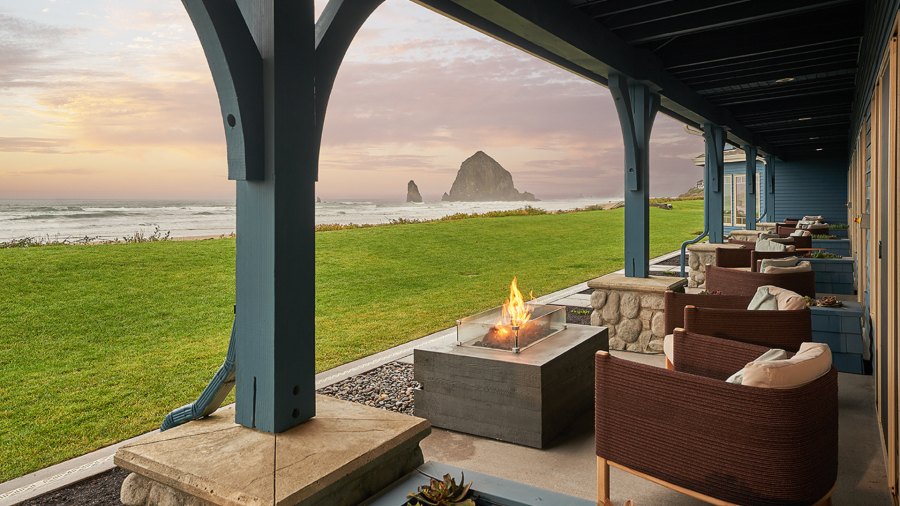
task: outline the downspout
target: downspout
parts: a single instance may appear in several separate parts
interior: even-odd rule
[[[172,411],[165,417],[159,431],[164,431],[198,418],[207,416],[216,411],[234,387],[235,383],[235,342],[236,326],[233,326],[225,361],[197,400]]]
[[[708,205],[708,199],[704,198],[704,230],[699,236],[691,240],[683,242],[681,246],[680,267],[680,276],[685,278],[685,264],[686,246],[697,243],[707,236],[709,232],[708,213],[709,212]]]
[[[680,266],[680,276],[685,278],[685,265],[686,247],[691,244],[694,244],[700,241],[708,235],[709,231],[708,215],[709,213],[709,200],[706,195],[708,186],[708,176],[707,163],[704,161],[704,228],[701,234],[694,239],[685,242],[681,245]],[[691,130],[688,125],[684,125],[684,128],[687,133],[695,135],[702,136],[704,132]]]

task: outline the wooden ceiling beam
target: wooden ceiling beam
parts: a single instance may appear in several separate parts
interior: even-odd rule
[[[630,24],[622,24],[622,18],[617,19],[615,25],[606,27],[631,44],[639,44],[666,39],[672,37],[689,35],[697,33],[723,29],[751,23],[758,23],[791,16],[809,16],[815,12],[848,4],[857,0],[794,0],[787,2],[780,0],[756,0],[752,2],[740,2],[728,9],[699,9],[689,16],[671,16],[645,21],[633,17]],[[655,24],[656,28],[651,27]]]

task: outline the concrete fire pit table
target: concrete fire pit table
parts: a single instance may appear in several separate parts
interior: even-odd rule
[[[434,345],[414,350],[415,378],[423,387],[414,393],[416,416],[428,419],[433,426],[538,448],[543,448],[578,416],[593,406],[593,374],[594,354],[599,350],[609,351],[607,328],[568,324],[565,329],[517,353],[498,349],[464,346],[455,343]]]

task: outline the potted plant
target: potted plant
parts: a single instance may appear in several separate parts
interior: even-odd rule
[[[442,481],[431,477],[429,485],[424,485],[418,488],[418,492],[408,494],[410,506],[477,506],[470,493],[471,482],[466,485],[462,485],[464,482],[464,474],[462,475],[460,484],[458,485],[450,474],[446,474]]]

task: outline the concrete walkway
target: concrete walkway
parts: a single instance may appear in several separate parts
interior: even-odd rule
[[[547,449],[539,450],[436,428],[421,444],[426,461],[432,460],[590,500],[596,500],[596,460],[594,449],[592,413],[587,413]],[[840,401],[840,459],[838,483],[834,496],[835,504],[891,505],[876,413],[873,377],[840,373],[839,377]],[[112,456],[120,446],[148,435],[138,437],[56,465],[5,483],[0,484],[0,506],[11,506],[30,498],[62,488],[113,468]],[[394,361],[412,362],[413,349],[426,344],[455,340],[455,328],[450,328],[321,373],[316,376],[316,389],[321,388]],[[611,493],[614,504],[618,505],[632,497],[638,506],[672,506],[705,504],[614,468],[611,472]],[[590,295],[578,293],[587,289],[586,282],[537,298],[536,302],[588,307]],[[618,357],[664,367],[664,358],[660,355],[646,355],[624,352],[612,352]],[[679,267],[651,266],[651,273],[668,270],[677,271]],[[651,263],[677,256],[678,251],[653,259]]]

